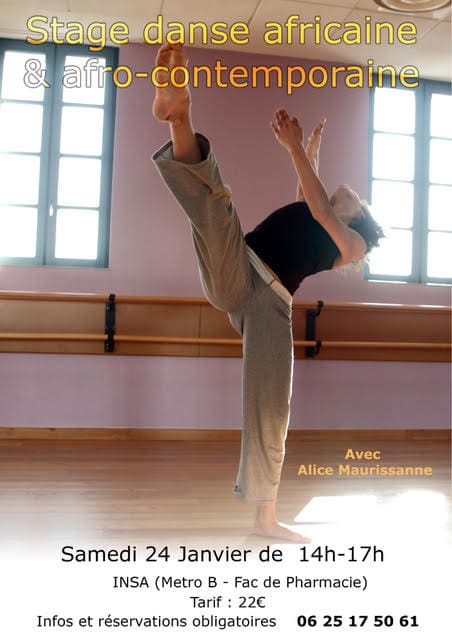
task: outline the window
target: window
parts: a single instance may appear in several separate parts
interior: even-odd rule
[[[103,267],[108,265],[109,226],[112,168],[115,91],[110,75],[102,70],[107,66],[116,67],[117,51],[110,48],[94,54],[85,46],[47,44],[38,46],[14,40],[0,40],[0,262],[12,264],[91,266]],[[39,78],[45,68],[45,76],[41,79],[51,86],[45,88]]]
[[[423,80],[417,89],[377,87],[371,95],[370,132],[370,200],[375,216],[384,228],[387,237],[381,241],[381,246],[370,254],[367,275],[368,279],[447,283],[452,281],[452,97],[450,84]]]

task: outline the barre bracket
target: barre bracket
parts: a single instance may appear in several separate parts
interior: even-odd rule
[[[106,304],[105,315],[105,331],[107,338],[104,343],[104,352],[109,353],[113,353],[115,350],[115,343],[114,339],[115,331],[116,313],[116,309],[115,294],[111,293],[109,296],[109,300]]]
[[[314,358],[320,352],[321,346],[321,340],[316,339],[316,319],[320,314],[324,306],[324,302],[320,299],[317,303],[317,309],[308,309],[306,312],[306,320],[305,339],[308,341],[315,341],[317,345],[305,347],[305,358]]]

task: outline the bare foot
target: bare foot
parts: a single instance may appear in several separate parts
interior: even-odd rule
[[[253,532],[256,535],[281,539],[283,540],[302,543],[307,543],[312,542],[310,538],[297,533],[290,528],[282,525],[276,521],[276,512],[274,503],[265,503],[257,505],[256,509],[255,522]]]
[[[190,95],[187,87],[174,87],[170,81],[170,71],[179,66],[186,67],[187,63],[187,57],[184,52],[181,44],[166,44],[159,48],[156,58],[156,66],[163,66],[168,68],[168,71],[164,70],[159,70],[156,74],[156,80],[160,83],[168,83],[167,87],[156,87],[156,93],[153,105],[153,114],[158,120],[171,122],[173,124],[177,124],[181,122],[188,116],[190,107]],[[182,72],[176,73],[175,81],[179,82],[183,82],[184,78]]]
[[[283,526],[276,522],[257,525],[254,526],[253,534],[260,536],[275,538],[288,541],[303,543],[307,543],[311,542],[311,538],[299,534],[288,527]]]

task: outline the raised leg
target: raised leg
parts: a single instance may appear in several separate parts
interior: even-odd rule
[[[193,130],[190,114],[190,95],[187,88],[177,89],[169,86],[157,89],[153,108],[154,114],[158,119],[169,123],[172,140],[154,154],[153,158],[164,180],[190,220],[194,244],[197,255],[201,280],[204,291],[212,305],[223,311],[231,311],[239,309],[245,304],[251,292],[250,266],[245,242],[239,219],[231,199],[230,189],[223,183],[217,163],[206,138]],[[171,68],[186,65],[186,58],[180,45],[162,46],[157,56],[157,64]],[[159,75],[158,80],[163,84],[164,77]]]

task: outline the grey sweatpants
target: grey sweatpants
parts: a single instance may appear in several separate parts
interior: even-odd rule
[[[250,502],[265,503],[276,502],[285,450],[285,441],[289,419],[293,364],[292,309],[290,293],[279,283],[247,246],[229,189],[223,182],[208,140],[202,134],[197,135],[203,158],[198,164],[186,164],[173,159],[171,141],[153,154],[153,160],[170,190],[184,210],[191,224],[194,245],[198,259],[201,282],[206,297],[214,307],[226,312],[233,327],[243,338],[243,426],[240,462],[234,492],[237,497]]]

